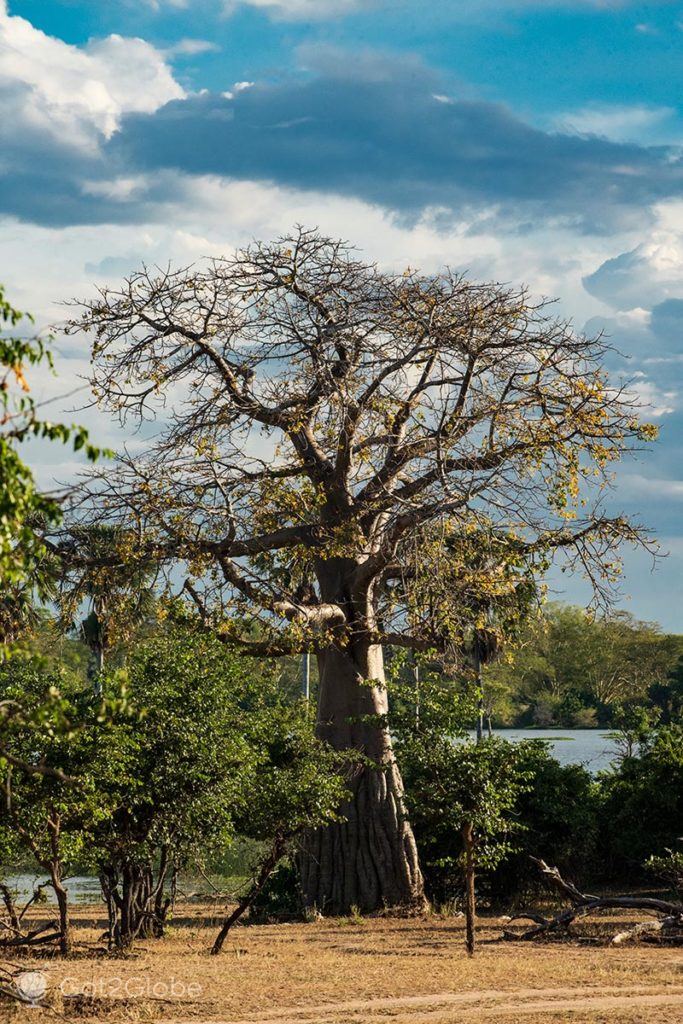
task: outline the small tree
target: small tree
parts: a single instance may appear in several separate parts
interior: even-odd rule
[[[97,822],[109,812],[107,796],[96,788],[94,771],[99,732],[115,707],[91,702],[90,695],[74,691],[62,696],[58,687],[66,681],[59,673],[45,673],[39,663],[14,658],[7,662],[0,673],[0,764],[3,798],[0,804],[0,829],[10,829],[19,845],[47,875],[58,905],[58,928],[54,934],[41,934],[39,941],[44,942],[57,938],[61,953],[70,953],[71,943],[67,879],[70,870],[85,860]]]
[[[206,856],[228,844],[233,833],[233,815],[243,793],[244,776],[250,769],[253,754],[237,720],[240,697],[255,682],[244,678],[243,665],[213,638],[195,636],[188,629],[171,629],[139,645],[128,659],[127,692],[140,717],[120,721],[97,751],[96,767],[99,783],[112,801],[112,813],[95,829],[90,858],[99,873],[109,913],[109,936],[112,947],[129,949],[137,938],[162,935],[170,903],[169,884],[190,857]],[[117,673],[107,674],[102,682],[106,691],[116,685]]]
[[[220,952],[230,929],[255,902],[282,858],[289,854],[301,855],[300,839],[308,831],[324,827],[339,820],[339,808],[346,794],[349,781],[349,763],[325,744],[313,737],[305,707],[300,704],[289,708],[275,707],[247,721],[247,735],[255,756],[250,775],[245,781],[244,800],[234,822],[239,834],[267,843],[267,851],[259,865],[252,885],[231,914],[226,917],[212,948],[213,955]]]
[[[612,721],[615,731],[610,734],[610,738],[616,742],[622,758],[631,758],[640,750],[645,750],[652,738],[654,730],[659,720],[661,713],[660,708],[644,705],[637,701],[630,701],[614,705],[612,717]]]
[[[494,737],[482,743],[465,740],[455,741],[452,735],[438,727],[401,736],[399,746],[406,775],[408,802],[426,863],[442,875],[456,868],[464,881],[466,920],[466,944],[469,955],[474,953],[476,908],[475,882],[477,869],[492,870],[515,849],[514,836],[520,829],[514,813],[519,797],[529,786],[532,778],[523,747]]]
[[[268,663],[256,669],[210,635],[171,624],[164,634],[140,643],[128,660],[127,692],[132,704],[144,717],[121,720],[100,746],[94,771],[113,805],[113,811],[94,832],[91,857],[98,867],[110,916],[110,942],[118,948],[130,948],[136,938],[162,935],[170,903],[169,882],[190,861],[201,862],[226,849],[237,833],[266,842],[269,852],[258,870],[256,888],[245,897],[226,925],[213,951],[217,953],[231,924],[245,912],[302,829],[332,821],[345,790],[338,758],[312,737],[312,727],[302,702],[291,704]]]
[[[140,536],[140,557],[155,556],[175,566],[207,624],[257,656],[316,652],[320,671],[317,735],[339,750],[355,748],[366,758],[341,813],[350,825],[334,824],[310,837],[307,900],[333,912],[423,903],[422,877],[388,725],[383,646],[440,651],[461,643],[470,608],[461,606],[457,573],[449,572],[454,550],[466,549],[473,535],[494,537],[498,548],[537,571],[563,549],[605,598],[614,577],[614,548],[623,540],[639,542],[639,532],[622,517],[607,517],[599,501],[613,462],[656,432],[638,421],[627,385],[609,384],[602,367],[605,343],[579,335],[520,289],[471,283],[459,274],[384,273],[359,259],[348,245],[301,230],[271,245],[257,245],[202,267],[136,273],[119,288],[101,290],[68,329],[94,335],[92,388],[103,407],[125,420],[154,418],[172,396],[175,405],[140,456],[122,455],[115,474],[101,474],[91,482],[91,519],[129,527]],[[235,626],[261,617],[261,639]]]

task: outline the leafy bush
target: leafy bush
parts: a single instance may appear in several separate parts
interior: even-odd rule
[[[302,831],[334,820],[346,792],[341,757],[315,738],[304,703],[291,701],[268,666],[240,658],[214,638],[180,626],[137,646],[125,670],[107,674],[102,679],[104,699],[37,662],[11,660],[0,673],[0,695],[11,721],[1,732],[0,763],[6,792],[11,780],[13,801],[0,804],[0,840],[9,828],[50,876],[58,899],[64,903],[62,948],[68,947],[67,891],[61,883],[75,864],[92,868],[99,874],[108,908],[110,941],[119,948],[129,947],[138,935],[161,935],[170,903],[169,885],[176,871],[224,855],[237,833],[265,847],[274,867]],[[125,682],[126,700],[118,697]]]
[[[600,843],[604,862],[604,875],[611,879],[641,880],[644,875],[643,865],[650,856],[662,856],[667,849],[674,849],[683,829],[683,725],[671,725],[659,728],[643,738],[637,754],[626,756],[608,772],[603,773],[599,780],[602,794]]]
[[[295,862],[291,857],[282,860],[273,872],[263,889],[256,897],[250,909],[250,918],[261,921],[278,920],[291,920],[301,914],[303,903],[300,881],[300,875]]]
[[[0,834],[9,833],[13,838],[9,848],[5,842],[0,854],[13,860],[29,858],[47,875],[59,908],[59,925],[57,935],[62,953],[70,950],[70,931],[66,877],[85,860],[93,846],[95,831],[113,811],[116,804],[107,786],[103,786],[97,771],[99,752],[105,744],[114,714],[126,716],[127,706],[123,700],[97,701],[90,691],[81,691],[71,677],[56,670],[46,671],[40,661],[15,657],[4,663],[0,672],[0,775],[4,797],[0,803]]]
[[[420,853],[427,893],[437,903],[444,904],[459,894],[463,887],[463,825],[469,821],[473,830],[476,867],[489,873],[506,857],[518,848],[520,825],[514,813],[516,801],[530,780],[523,746],[494,738],[478,744],[471,741],[455,742],[449,736],[414,736],[400,745],[408,806]]]
[[[489,882],[491,893],[499,900],[513,897],[538,885],[538,874],[528,857],[537,856],[558,867],[565,876],[583,880],[594,875],[597,852],[598,819],[600,807],[598,788],[588,771],[581,765],[561,765],[550,753],[546,742],[535,740],[518,744],[523,753],[526,773],[531,777],[531,786],[519,795],[513,810],[520,828],[516,851],[507,856],[499,865]]]
[[[646,870],[660,881],[664,882],[679,899],[683,896],[683,850],[666,850],[663,856],[651,856],[645,864]]]

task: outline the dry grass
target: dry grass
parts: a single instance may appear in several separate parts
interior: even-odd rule
[[[217,925],[217,912],[209,906],[180,905],[170,933],[164,940],[145,942],[128,958],[106,955],[101,938],[104,922],[100,907],[80,908],[75,912],[77,948],[69,960],[35,955],[21,959],[25,970],[41,970],[47,975],[52,1009],[0,1008],[0,1019],[40,1024],[61,1019],[83,1022],[94,1019],[115,1024],[144,1021],[270,1024],[361,1024],[445,1024],[456,1020],[550,1022],[655,1022],[665,1024],[683,1021],[683,951],[643,946],[610,948],[597,944],[500,942],[501,924],[492,918],[480,922],[478,954],[470,961],[464,953],[462,919],[337,919],[311,923],[236,927],[218,959],[207,953]],[[585,938],[598,937],[603,926],[589,922],[583,933]],[[609,919],[610,932],[629,920],[623,913]]]

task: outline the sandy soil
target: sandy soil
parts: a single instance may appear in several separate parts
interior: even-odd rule
[[[462,919],[340,919],[301,924],[238,926],[227,940],[223,954],[218,958],[207,955],[221,910],[189,904],[178,908],[168,937],[143,943],[128,957],[107,956],[101,937],[104,924],[100,906],[76,910],[76,950],[68,960],[38,955],[13,959],[25,971],[42,971],[48,987],[46,998],[52,1009],[0,1006],[0,1021],[54,1022],[99,1020],[113,1024],[157,1020],[169,1024],[415,1024],[443,1024],[456,1021],[545,1022],[615,1022],[671,1024],[683,1022],[683,950],[642,945],[610,948],[596,943],[602,931],[612,933],[630,919],[622,914],[583,926],[583,943],[557,942],[533,945],[501,940],[501,923],[491,918],[480,921],[478,951],[471,961],[464,953]]]

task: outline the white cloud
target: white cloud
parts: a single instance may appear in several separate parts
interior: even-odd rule
[[[620,105],[590,104],[577,110],[563,113],[554,118],[555,127],[561,131],[600,136],[617,142],[652,140],[653,135],[659,136],[657,130],[676,115],[675,108],[663,106],[651,106],[644,104]]]
[[[283,20],[322,19],[370,9],[381,8],[396,11],[409,6],[409,0],[222,0],[225,11],[230,14],[243,5],[263,10]],[[621,8],[630,6],[634,0],[477,0],[471,3],[455,0],[449,4],[442,0],[445,16],[455,21],[479,20],[486,11],[489,17],[492,10],[516,12],[536,7],[542,7],[559,9],[580,7]],[[193,0],[146,0],[150,5],[159,8],[166,4],[178,7]],[[639,24],[635,27],[638,32],[656,32],[650,25]],[[657,0],[662,4],[667,4],[672,0]]]
[[[148,7],[155,11],[160,11],[165,7],[169,7],[175,9],[184,9],[188,7],[191,1],[192,0],[142,0],[143,5]],[[133,2],[137,2],[137,0],[133,0]]]
[[[163,52],[165,57],[169,59],[185,56],[195,56],[210,52],[219,52],[220,46],[216,43],[208,40],[192,38],[184,38],[170,46],[165,48]]]
[[[643,374],[637,372],[636,377],[631,386],[630,390],[633,396],[634,403],[640,406],[641,415],[646,419],[657,419],[675,412],[677,408],[678,392],[674,390],[665,390],[652,381],[645,379]]]
[[[136,176],[123,176],[101,181],[84,181],[81,186],[84,194],[113,200],[117,202],[125,203],[146,192],[149,180],[143,175]]]
[[[109,137],[116,129],[124,112],[152,112],[170,100],[184,97],[184,91],[174,78],[161,53],[144,40],[113,35],[103,39],[91,41],[82,49],[45,34],[23,18],[9,14],[5,5],[0,8],[0,96],[5,124],[11,123],[13,134],[24,130],[34,133],[46,133],[63,143],[68,143],[93,150],[101,136]]]
[[[296,222],[319,227],[323,232],[352,241],[362,255],[398,272],[409,265],[433,272],[447,263],[469,272],[473,278],[516,282],[525,279],[534,294],[560,295],[562,312],[580,314],[583,306],[593,313],[597,304],[582,289],[581,274],[604,260],[614,240],[579,236],[559,224],[550,229],[530,227],[527,232],[501,233],[494,209],[469,214],[456,223],[440,221],[437,210],[428,213],[415,223],[401,221],[380,208],[359,200],[250,182],[228,182],[216,177],[178,177],[171,202],[158,211],[158,219],[134,224],[72,226],[53,228],[0,219],[0,262],[9,294],[19,307],[34,310],[40,324],[59,322],[72,312],[58,305],[67,298],[91,296],[96,286],[116,283],[142,263],[186,265],[208,256],[230,255],[234,248],[257,238],[269,239],[292,229]],[[57,329],[58,379],[38,382],[36,397],[53,398],[79,385],[87,371],[87,345],[81,337],[61,337]],[[43,486],[72,478],[77,467],[68,453],[36,446],[30,456]],[[94,408],[79,412],[66,411],[64,418],[86,423],[97,441],[117,448],[126,438],[125,433]],[[642,375],[637,382],[638,397],[650,406],[649,415],[665,415],[676,403],[668,384],[656,388]],[[151,184],[140,177],[134,181],[115,179],[109,183],[110,194],[121,194],[131,187],[145,189]],[[618,318],[624,325],[647,326],[648,314],[641,310]],[[86,391],[63,403],[68,411],[87,401]],[[60,411],[59,401],[48,407],[56,419]],[[667,468],[660,468],[654,475],[667,476]]]
[[[163,192],[171,198],[159,203],[147,222],[49,228],[6,219],[0,220],[0,263],[8,292],[20,307],[34,311],[42,323],[60,320],[59,302],[70,296],[90,294],[94,279],[115,281],[142,262],[165,265],[169,261],[183,265],[207,256],[221,256],[256,238],[269,239],[291,230],[295,222],[317,227],[332,236],[346,238],[365,256],[399,272],[409,265],[435,272],[447,263],[477,279],[528,284],[535,295],[561,296],[560,313],[591,316],[596,305],[581,287],[581,274],[605,258],[609,240],[581,237],[580,246],[575,235],[560,225],[507,234],[500,232],[495,209],[464,213],[457,222],[442,220],[436,209],[409,223],[361,200],[246,181],[231,182],[211,175],[191,177],[177,174]],[[151,174],[89,182],[86,187],[91,195],[122,202],[151,188],[159,175]]]
[[[633,249],[606,260],[595,270],[584,278],[584,285],[589,293],[618,310],[628,310],[637,307],[650,308],[668,298],[683,296],[683,233],[661,230],[653,232],[649,240],[640,244]]]
[[[649,495],[656,494],[660,497],[679,499],[683,499],[683,481],[674,479],[656,478],[634,473],[621,473],[619,480],[620,488],[632,493]],[[677,546],[680,551],[683,540],[677,537]]]
[[[250,81],[239,81],[234,83],[231,90],[224,91],[221,95],[225,98],[230,100],[234,99],[236,94],[253,87],[255,83]]]
[[[370,0],[224,0],[224,11],[229,15],[233,13],[240,7],[247,6],[264,11],[279,19],[286,20],[323,20],[327,18],[340,16],[365,8],[377,6]]]

